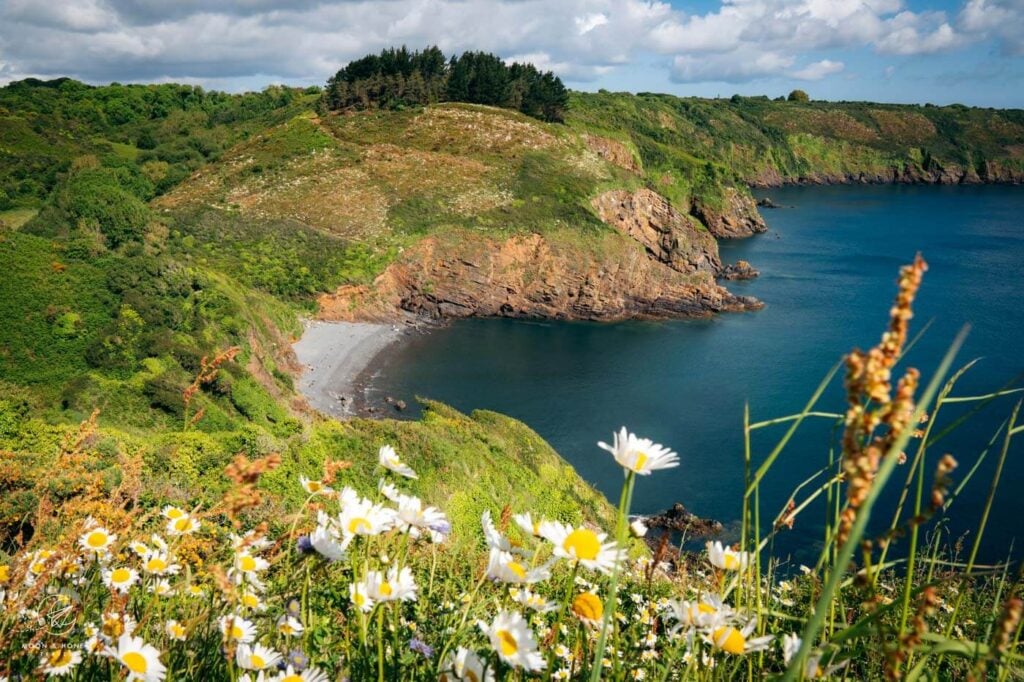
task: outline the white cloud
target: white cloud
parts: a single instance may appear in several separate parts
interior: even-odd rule
[[[829,75],[835,74],[844,70],[845,65],[841,62],[824,59],[789,73],[791,77],[803,80],[813,81],[820,80]]]
[[[743,82],[762,77],[776,75],[788,69],[795,61],[793,57],[771,52],[753,53],[740,50],[734,52],[696,55],[682,55],[675,57],[670,77],[677,82],[695,82],[710,81]]]

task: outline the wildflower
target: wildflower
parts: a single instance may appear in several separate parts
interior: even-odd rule
[[[337,537],[333,530],[322,525],[318,525],[312,534],[308,535],[308,541],[311,548],[330,562],[334,562],[342,560],[347,556],[346,551],[347,542],[343,543],[338,541]]]
[[[116,650],[112,650],[112,655],[128,670],[127,681],[138,680],[145,682],[159,682],[163,680],[166,673],[166,669],[159,659],[159,651],[153,646],[144,642],[141,638],[133,637],[128,634],[124,634],[119,637]]]
[[[297,618],[301,615],[301,602],[298,598],[292,597],[286,602],[286,615],[288,615]]]
[[[240,644],[236,651],[236,662],[239,667],[246,670],[252,670],[257,671],[266,669],[276,665],[281,659],[281,655],[277,652],[264,646],[257,644],[251,646],[247,644]]]
[[[83,534],[79,539],[79,544],[86,552],[90,552],[98,555],[105,554],[110,546],[117,537],[117,535],[111,533],[104,527],[100,526],[96,526]]]
[[[309,659],[300,649],[294,649],[289,651],[284,662],[284,665],[279,664],[279,668],[286,666],[291,668],[296,671],[303,671],[309,666]]]
[[[189,585],[186,589],[186,595],[193,597],[200,597],[204,596],[204,591],[200,586],[196,585]]]
[[[239,601],[242,607],[257,611],[261,611],[265,610],[266,606],[261,599],[258,593],[250,590],[242,592],[239,598]]]
[[[399,498],[402,494],[397,487],[389,482],[385,478],[381,478],[378,483],[378,490],[385,498],[393,502],[397,502]]]
[[[314,667],[307,668],[303,670],[298,671],[289,664],[277,679],[277,682],[329,682],[329,678],[325,673]]]
[[[175,537],[190,534],[199,530],[200,526],[200,521],[189,515],[184,515],[170,520],[167,522],[165,530],[168,535]]]
[[[484,661],[475,653],[463,647],[459,647],[456,651],[448,654],[440,675],[439,682],[494,682],[494,673],[489,669],[485,671]]]
[[[256,636],[256,629],[253,623],[238,615],[225,615],[218,619],[220,629],[225,639],[231,641],[248,644],[252,642]]]
[[[229,571],[229,575],[233,577],[236,583],[248,582],[258,589],[262,589],[262,584],[258,575],[269,567],[269,563],[264,559],[249,552],[248,550],[243,549],[236,552],[232,567]]]
[[[104,585],[123,594],[127,593],[132,586],[136,583],[139,577],[137,572],[133,569],[122,567],[111,569],[106,569],[102,571],[102,578]]]
[[[350,536],[372,536],[380,534],[392,528],[395,513],[381,505],[372,503],[369,499],[359,498],[346,505],[338,516],[337,523],[343,534]]]
[[[173,594],[174,592],[168,580],[164,579],[160,579],[153,583],[149,588],[149,592],[150,592],[158,596],[168,596]]]
[[[124,635],[130,635],[134,632],[136,625],[135,620],[129,614],[115,613],[105,613],[101,621],[100,634],[107,642],[112,642]]]
[[[541,525],[541,535],[554,545],[554,555],[575,561],[587,568],[601,572],[610,573],[621,559],[623,554],[617,547],[615,542],[604,542],[608,535],[585,528],[577,528],[557,522],[546,522]]]
[[[405,477],[412,479],[419,478],[413,469],[401,461],[394,448],[389,445],[385,445],[380,448],[378,453],[380,465],[386,469]]]
[[[571,606],[572,613],[584,623],[593,625],[601,622],[603,615],[603,605],[600,599],[593,592],[583,592],[575,597]]]
[[[838,664],[821,667],[821,654],[811,654],[806,660],[804,668],[805,672],[804,677],[811,679],[828,678],[846,666],[849,661],[844,661]],[[802,644],[801,638],[794,633],[783,635],[782,644],[784,664],[788,666]]]
[[[154,575],[171,575],[176,574],[180,571],[180,566],[174,563],[166,551],[152,551],[143,558],[143,563],[142,567],[145,572]]]
[[[676,632],[683,627],[710,627],[713,623],[727,620],[732,614],[732,609],[717,597],[712,594],[694,601],[682,600],[669,600],[666,605],[669,614],[677,623],[672,632]]]
[[[640,538],[646,536],[648,528],[642,519],[638,518],[631,522],[629,528],[631,534],[635,537]]]
[[[365,583],[359,583],[354,583],[350,585],[350,599],[354,606],[365,613],[372,610],[374,602],[367,594]]]
[[[571,679],[571,671],[566,668],[561,668],[552,673],[552,679],[557,680],[567,680]]]
[[[185,641],[187,636],[186,628],[176,620],[172,619],[166,621],[164,630],[166,635],[172,640],[181,641]]]
[[[598,443],[599,447],[612,453],[616,461],[626,469],[640,475],[649,475],[652,471],[676,467],[679,463],[678,456],[672,451],[648,439],[640,439],[622,427],[618,433],[613,434],[613,444],[609,445],[603,442]]]
[[[522,584],[531,584],[545,580],[551,576],[548,564],[528,569],[509,552],[492,549],[490,553],[487,574],[489,578],[503,582]]]
[[[147,554],[149,554],[151,550],[146,543],[136,540],[129,543],[129,549],[141,558]]]
[[[763,650],[767,648],[772,640],[772,636],[767,636],[752,638],[750,636],[756,626],[756,620],[751,619],[741,630],[729,625],[718,625],[711,630],[710,635],[704,638],[714,647],[730,654],[739,655]]]
[[[557,604],[548,601],[543,597],[525,588],[513,588],[510,592],[512,599],[523,606],[532,610],[538,613],[545,613],[557,610],[559,608]]]
[[[481,524],[486,542],[489,548],[496,549],[507,552],[518,551],[505,536],[498,531],[492,520],[490,510],[485,510],[481,517]]]
[[[573,657],[571,650],[563,644],[560,644],[555,647],[554,652],[555,656],[560,659],[571,661]]]
[[[401,568],[393,567],[388,570],[386,577],[381,571],[368,571],[365,580],[365,586],[367,595],[376,602],[389,601],[415,601],[417,588],[411,570],[407,567]]]
[[[447,519],[443,512],[436,508],[431,506],[424,507],[421,500],[416,496],[398,495],[397,503],[397,510],[394,520],[395,527],[404,532],[408,532],[414,538],[419,536],[421,532],[429,532],[433,526],[442,523],[447,523]]]
[[[188,514],[185,510],[173,505],[168,505],[162,508],[161,514],[167,519],[172,521],[179,518],[187,516]]]
[[[282,615],[277,622],[277,628],[279,633],[289,637],[298,635],[302,633],[304,628],[300,621],[293,616],[287,615]]]
[[[433,648],[428,645],[420,639],[413,637],[409,642],[409,649],[420,654],[426,658],[431,658],[434,652]]]
[[[746,567],[749,558],[747,552],[739,552],[723,546],[719,541],[705,543],[709,561],[712,565],[721,570],[732,571],[741,570]]]
[[[543,670],[546,664],[545,660],[538,651],[537,642],[533,634],[528,627],[526,622],[519,613],[502,611],[498,614],[490,626],[483,628],[485,633],[489,637],[491,645],[494,650],[504,662],[514,667],[519,667],[531,672]]]
[[[321,481],[311,479],[305,476],[300,475],[299,480],[304,490],[310,495],[329,495],[333,493],[333,489],[325,485]]]
[[[535,537],[540,537],[540,528],[543,521],[541,518],[533,519],[531,514],[528,512],[526,513],[513,515],[513,519],[520,528],[525,532]]]
[[[82,662],[82,656],[80,652],[65,648],[61,648],[54,650],[43,656],[40,662],[40,672],[49,676],[64,676],[69,674]]]
[[[241,535],[233,533],[230,534],[233,549],[237,551],[244,549],[252,551],[258,551],[269,548],[272,544],[266,537],[256,535],[255,530],[250,530]]]

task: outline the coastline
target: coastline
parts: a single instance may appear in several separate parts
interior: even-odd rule
[[[408,334],[408,330],[397,324],[357,322],[334,322],[311,320],[305,322],[302,337],[292,345],[302,369],[296,387],[312,407],[326,414],[340,418],[349,418],[362,415],[366,410],[368,383],[368,369],[375,365],[381,354]]]

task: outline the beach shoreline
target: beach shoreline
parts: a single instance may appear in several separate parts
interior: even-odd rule
[[[368,369],[376,365],[380,355],[407,335],[410,330],[401,324],[392,324],[357,322],[335,322],[310,320],[305,322],[303,335],[292,345],[296,356],[303,369],[296,384],[299,391],[314,409],[339,418],[361,416],[367,411]]]

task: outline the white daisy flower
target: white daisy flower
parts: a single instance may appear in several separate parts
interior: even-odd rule
[[[603,442],[598,443],[599,447],[612,453],[616,461],[626,469],[640,475],[649,475],[651,471],[675,467],[679,464],[678,456],[672,451],[648,439],[639,438],[622,427],[620,431],[613,435],[613,444],[609,445]]]
[[[259,594],[252,590],[244,590],[239,597],[239,602],[242,607],[257,611],[264,611],[266,607]]]
[[[170,596],[174,594],[174,590],[167,579],[158,579],[148,587],[148,591],[158,596]]]
[[[709,542],[706,543],[709,562],[715,567],[721,570],[732,571],[742,570],[747,566],[749,558],[748,553],[744,552],[739,552],[724,546],[719,541]]]
[[[547,601],[544,597],[525,588],[514,588],[510,590],[510,595],[514,601],[531,610],[540,613],[547,613],[560,609],[557,603]]]
[[[386,469],[405,477],[412,479],[419,478],[413,469],[401,461],[394,448],[389,445],[385,445],[380,448],[378,453],[380,465]]]
[[[766,650],[773,639],[771,635],[753,638],[749,638],[756,626],[756,619],[752,619],[741,629],[725,624],[718,624],[705,636],[705,640],[715,648],[734,655],[739,655]]]
[[[48,676],[64,676],[72,673],[74,669],[82,662],[82,653],[76,650],[65,648],[56,649],[43,656],[40,661],[40,672]]]
[[[543,522],[541,518],[534,519],[528,511],[527,513],[513,515],[513,519],[520,528],[526,533],[535,537],[540,537],[540,527]]]
[[[281,655],[275,651],[259,644],[252,645],[240,644],[236,651],[236,662],[239,667],[245,670],[259,671],[276,666],[277,662],[281,660]]]
[[[280,634],[291,637],[292,636],[296,636],[302,633],[304,628],[300,621],[296,618],[292,616],[283,616],[278,622],[277,629]]]
[[[103,615],[101,622],[99,633],[102,638],[109,643],[114,642],[123,635],[131,635],[134,633],[137,623],[131,615],[121,613],[111,612]]]
[[[171,505],[165,505],[160,513],[168,520],[172,520],[189,515],[185,510],[179,507]]]
[[[369,500],[363,498],[359,498],[344,506],[337,519],[337,524],[344,535],[351,536],[369,536],[378,535],[388,530],[393,526],[394,512],[379,504],[375,504]]]
[[[134,569],[123,567],[109,569],[102,570],[102,578],[104,585],[123,594],[127,593],[132,586],[138,581],[139,577],[138,573]]]
[[[675,599],[668,601],[665,606],[671,616],[676,622],[673,633],[683,628],[705,628],[710,627],[714,624],[723,622],[731,618],[733,614],[733,609],[716,596],[708,594],[692,601]]]
[[[847,665],[849,661],[843,661],[835,665],[821,666],[821,653],[812,653],[806,659],[804,669],[804,677],[808,679],[818,679],[830,677]],[[796,633],[783,635],[782,644],[784,664],[788,666],[793,658],[797,653],[802,643],[801,639]]]
[[[637,518],[630,523],[630,532],[633,536],[638,538],[646,536],[648,528],[642,519]]]
[[[127,669],[127,682],[138,680],[145,682],[161,682],[166,674],[166,669],[159,659],[160,652],[153,646],[144,642],[141,638],[133,637],[127,633],[119,636],[117,648],[111,650],[111,655]]]
[[[256,535],[255,530],[250,529],[241,535],[233,533],[230,534],[233,550],[247,549],[251,552],[260,551],[269,548],[273,543],[264,536],[260,536]]]
[[[187,636],[187,630],[181,623],[174,619],[166,620],[164,631],[168,638],[177,641],[185,641]]]
[[[506,664],[533,672],[543,670],[547,663],[539,652],[537,641],[520,613],[501,611],[490,625],[482,628],[489,639],[493,649]]]
[[[399,494],[396,501],[397,509],[394,519],[395,526],[400,530],[408,533],[413,537],[418,537],[421,532],[428,532],[442,524],[448,525],[448,520],[444,513],[432,506],[424,507],[422,501],[417,497]]]
[[[250,621],[238,615],[226,615],[220,617],[218,621],[220,629],[226,640],[247,644],[253,642],[257,634],[255,625]]]
[[[156,575],[160,576],[177,574],[180,570],[180,566],[174,562],[166,551],[152,551],[143,558],[142,567],[143,571],[152,575]]]
[[[389,482],[385,479],[381,478],[378,483],[378,490],[385,498],[393,502],[397,502],[399,498],[403,493],[394,485]]]
[[[485,662],[474,652],[459,646],[455,652],[449,652],[442,667],[439,682],[494,682],[494,672],[489,669],[485,670]]]
[[[333,562],[344,560],[347,556],[346,549],[348,542],[353,537],[348,535],[345,542],[339,542],[336,533],[331,529],[323,525],[318,525],[314,531],[309,536],[310,543],[314,550],[328,561]]]
[[[140,541],[136,540],[129,543],[129,549],[134,553],[140,558],[151,552],[151,550],[148,545]]]
[[[366,613],[371,611],[375,602],[368,596],[365,584],[361,582],[358,583],[352,583],[349,588],[350,592],[350,599],[354,606]]]
[[[173,537],[181,536],[193,533],[199,530],[201,525],[198,519],[186,514],[173,519],[168,520],[164,531],[169,535]]]
[[[290,664],[276,679],[276,682],[329,682],[328,676],[317,668],[312,666],[305,669],[300,672],[296,672]]]
[[[110,533],[104,526],[95,526],[81,535],[79,539],[79,545],[87,552],[97,555],[101,555],[106,553],[118,535]]]
[[[329,495],[334,492],[332,488],[328,487],[319,480],[311,479],[300,474],[299,480],[304,490],[310,495]]]
[[[554,555],[574,561],[589,569],[606,573],[612,572],[618,562],[624,558],[624,552],[618,549],[616,542],[605,542],[607,535],[602,532],[597,532],[583,527],[577,528],[557,522],[543,522],[540,529],[541,535],[554,545]]]
[[[407,567],[401,568],[391,567],[386,575],[379,571],[369,571],[366,576],[364,582],[366,594],[375,602],[398,601],[415,601],[417,588],[411,570]]]
[[[236,584],[249,583],[259,590],[263,587],[259,574],[269,567],[269,562],[245,549],[241,549],[236,551],[232,567],[228,572],[229,577],[232,577]]]
[[[520,584],[531,584],[548,579],[551,575],[548,563],[534,568],[529,568],[522,563],[511,553],[491,548],[487,570],[487,577],[502,582]]]

